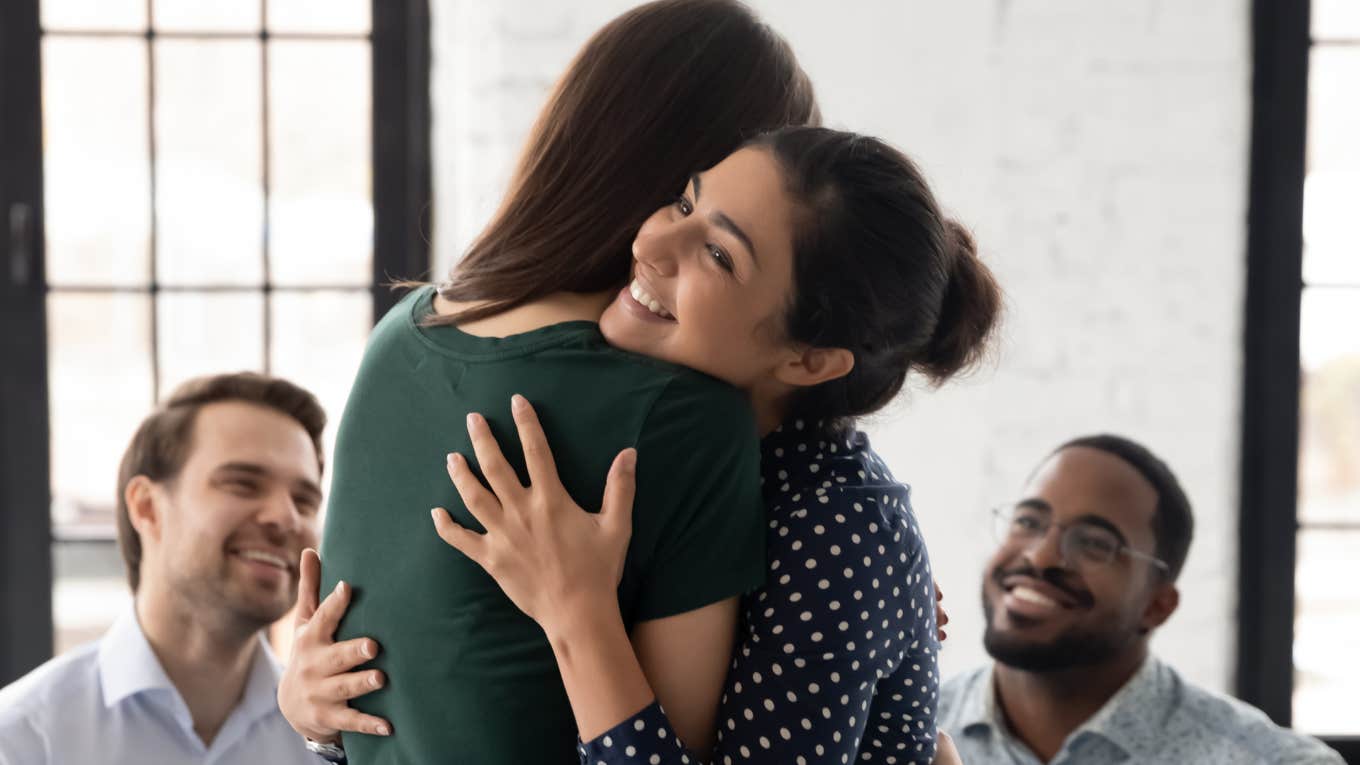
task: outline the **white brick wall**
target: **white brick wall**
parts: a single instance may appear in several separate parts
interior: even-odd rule
[[[1138,438],[1168,459],[1180,475],[1197,509],[1198,535],[1182,580],[1182,608],[1156,639],[1156,649],[1195,680],[1219,690],[1230,688],[1234,640],[1237,454],[1250,65],[1248,0],[1128,0],[1115,4],[1078,0],[838,1],[831,13],[823,0],[762,0],[754,4],[792,43],[815,82],[829,123],[882,136],[920,160],[947,207],[972,227],[1008,293],[1009,313],[995,362],[968,380],[937,391],[920,390],[868,425],[875,442],[899,476],[911,483],[953,619],[944,665],[953,672],[983,660],[977,586],[988,551],[986,507],[1016,495],[1029,471],[1049,449],[1070,436],[1106,429]],[[435,0],[434,10],[437,272],[445,270],[494,208],[515,153],[548,87],[589,33],[632,2],[597,0],[566,5],[546,0]]]

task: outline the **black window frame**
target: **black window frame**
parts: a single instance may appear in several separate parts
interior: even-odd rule
[[[0,125],[0,222],[4,225],[0,265],[0,360],[0,586],[0,688],[28,672],[52,656],[54,632],[51,591],[53,580],[47,363],[46,282],[43,201],[40,0],[0,0],[0,72],[0,102],[6,114]],[[371,0],[373,269],[370,286],[375,322],[401,297],[387,285],[395,279],[426,278],[430,268],[429,240],[432,226],[428,213],[432,197],[429,79],[431,55],[428,0]]]
[[[1303,200],[1306,159],[1310,55],[1313,47],[1310,0],[1254,0],[1252,21],[1253,65],[1244,347],[1244,378],[1241,420],[1240,504],[1236,696],[1264,711],[1278,725],[1291,726],[1294,683],[1294,632],[1300,406],[1300,312],[1303,287]],[[1360,763],[1360,736],[1338,736],[1323,739],[1352,763]]]

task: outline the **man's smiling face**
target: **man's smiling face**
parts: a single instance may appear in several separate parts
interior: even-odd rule
[[[1003,541],[988,564],[983,583],[983,601],[986,618],[985,648],[1001,664],[1032,671],[1052,671],[1102,663],[1135,646],[1169,615],[1163,589],[1175,587],[1145,561],[1122,553],[1106,564],[1066,559],[1061,548],[1062,529],[1083,524],[1114,534],[1127,548],[1152,556],[1157,552],[1153,524],[1158,502],[1156,490],[1134,467],[1112,454],[1091,447],[1072,446],[1053,454],[1034,474],[1016,507],[1026,520],[1047,524],[1048,532],[1041,538],[1011,537]]]
[[[153,577],[161,578],[171,592],[195,606],[257,629],[281,617],[295,602],[300,551],[317,543],[316,518],[321,499],[319,459],[310,437],[297,420],[267,407],[242,401],[225,401],[205,405],[195,419],[189,456],[177,477],[157,488],[160,521],[153,532],[141,534],[146,555],[142,565],[144,585]]]

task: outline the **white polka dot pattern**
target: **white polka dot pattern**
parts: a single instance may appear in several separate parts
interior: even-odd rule
[[[797,421],[768,436],[763,443],[762,469],[768,516],[766,585],[743,598],[742,632],[720,705],[717,747],[711,758],[695,757],[672,733],[661,709],[655,704],[579,749],[582,765],[633,763],[928,763],[933,758],[939,681],[933,583],[927,553],[909,502],[910,488],[896,481],[861,432],[833,437]]]

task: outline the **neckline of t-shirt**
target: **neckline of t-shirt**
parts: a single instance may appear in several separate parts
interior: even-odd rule
[[[419,289],[405,318],[410,329],[426,346],[442,354],[466,360],[496,360],[531,354],[540,350],[583,338],[602,339],[597,322],[582,320],[567,321],[504,337],[489,337],[470,334],[453,325],[422,326],[419,321],[434,311],[432,303],[436,288],[428,285]]]

